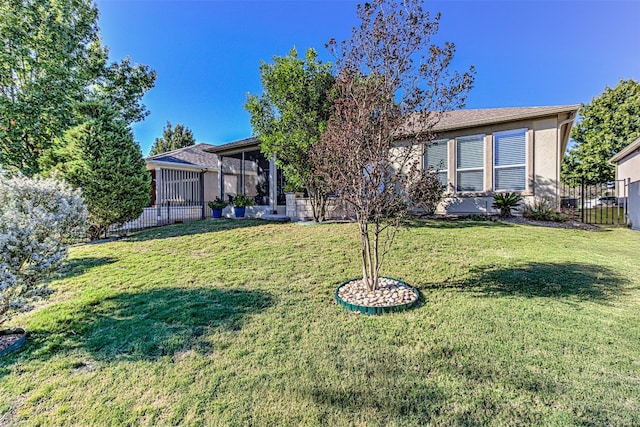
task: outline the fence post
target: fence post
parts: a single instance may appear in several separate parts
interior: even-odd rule
[[[169,224],[171,223],[170,218],[170,202],[171,201],[167,200],[167,224]]]
[[[585,224],[585,186],[584,177],[582,177],[581,180],[581,198],[580,196],[581,203],[580,201],[581,209],[581,222]]]

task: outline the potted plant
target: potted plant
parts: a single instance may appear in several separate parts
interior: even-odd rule
[[[251,206],[255,203],[243,194],[238,194],[233,200],[233,206],[234,214],[236,218],[241,218],[245,216],[246,206]]]
[[[221,218],[222,216],[222,211],[227,205],[227,203],[219,197],[215,197],[217,198],[213,201],[208,201],[208,205],[212,210],[212,214],[213,218]]]

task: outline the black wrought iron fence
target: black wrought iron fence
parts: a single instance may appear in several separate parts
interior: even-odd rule
[[[140,217],[120,225],[112,225],[107,232],[111,236],[123,235],[131,232],[138,231],[148,228],[203,219],[212,214],[204,201],[163,201],[161,203],[145,208]]]
[[[613,225],[626,225],[628,220],[628,181],[622,180],[611,181],[604,183],[590,183],[581,178],[569,180],[572,184],[563,184],[561,194],[561,209],[573,212],[573,217],[582,222],[590,224]]]

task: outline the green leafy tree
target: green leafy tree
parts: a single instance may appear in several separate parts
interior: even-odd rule
[[[331,109],[329,93],[334,81],[331,64],[319,62],[315,49],[308,49],[304,59],[299,58],[294,47],[286,57],[275,56],[271,65],[261,61],[260,69],[263,91],[262,96],[250,95],[245,106],[251,115],[251,122],[255,135],[260,139],[262,152],[269,157],[275,157],[277,165],[281,168],[289,185],[299,188],[305,188],[310,197],[314,220],[323,221],[327,196],[323,182],[313,172],[313,166],[310,159],[311,148],[319,139],[327,124]]]
[[[0,164],[7,168],[18,169],[28,176],[38,172],[38,158],[65,130],[78,123],[81,118],[74,116],[75,105],[89,99],[99,99],[112,104],[120,116],[129,123],[143,119],[147,112],[140,101],[143,94],[154,85],[156,73],[145,66],[131,64],[128,58],[118,63],[108,64],[108,49],[101,44],[97,22],[98,12],[91,0],[1,0],[0,5],[0,38],[3,44],[0,50]]]
[[[177,124],[172,130],[172,124],[168,121],[166,126],[163,130],[163,136],[160,138],[156,138],[149,155],[152,156],[166,152],[190,146],[195,144],[195,139],[191,130],[181,124]]]
[[[640,82],[631,79],[620,81],[614,89],[607,87],[603,93],[592,100],[591,104],[583,104],[579,112],[581,121],[573,128],[571,136],[576,145],[568,151],[563,160],[562,169],[562,181],[569,184],[575,184],[583,179],[589,183],[596,183],[609,181],[615,179],[615,167],[609,163],[610,159],[632,141],[640,135]]]
[[[99,237],[113,224],[121,224],[139,217],[149,202],[151,175],[146,171],[145,164],[139,145],[134,141],[133,135],[123,119],[109,106],[101,102],[91,101],[81,105],[79,109],[81,115],[86,118],[84,122],[66,131],[62,137],[57,139],[53,148],[46,152],[41,163],[49,173],[56,172],[75,188],[81,188],[88,209],[91,226],[90,236],[93,240]]]
[[[90,1],[52,0],[3,0],[0,4],[0,39],[4,42],[0,52],[0,164],[22,170],[28,176],[37,171],[37,158],[53,139],[73,122],[73,105],[84,97],[84,89],[92,78],[90,70],[92,47],[98,40],[97,11]]]

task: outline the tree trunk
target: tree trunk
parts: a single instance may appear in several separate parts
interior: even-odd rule
[[[327,200],[326,194],[315,186],[311,184],[306,185],[307,192],[309,196],[312,209],[312,214],[315,222],[323,222],[325,219],[325,212]]]

